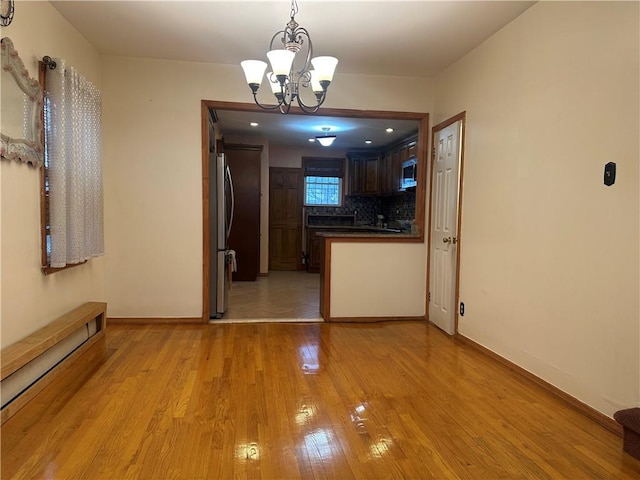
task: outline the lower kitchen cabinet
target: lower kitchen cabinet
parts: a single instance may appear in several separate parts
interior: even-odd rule
[[[323,230],[316,228],[308,228],[307,233],[307,251],[309,256],[308,261],[308,272],[319,273],[323,260],[323,251],[324,237],[318,237],[316,233]]]

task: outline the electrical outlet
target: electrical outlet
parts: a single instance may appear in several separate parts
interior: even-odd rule
[[[464,302],[460,302],[460,305],[459,310],[460,316],[464,316],[465,310],[465,306]]]

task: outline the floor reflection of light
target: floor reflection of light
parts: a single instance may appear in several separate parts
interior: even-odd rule
[[[236,458],[240,460],[258,460],[260,457],[260,453],[258,444],[254,442],[250,443],[236,445]]]
[[[334,441],[333,433],[329,430],[323,429],[318,429],[304,436],[304,440],[307,452],[310,456],[314,456],[322,460],[327,459],[332,457],[332,445]]]
[[[378,440],[380,441],[375,442],[370,445],[370,452],[373,457],[380,458],[384,455],[389,452],[389,447],[392,442],[391,440],[383,439]]]
[[[315,408],[307,405],[302,405],[298,411],[295,416],[295,421],[298,426],[302,426],[308,423],[315,414]]]
[[[366,407],[366,403],[365,403],[358,405],[354,408],[354,412],[350,414],[351,419],[353,423],[357,426],[362,423],[362,421],[367,419],[362,415],[365,413]]]
[[[302,369],[305,374],[315,374],[319,370],[318,349],[318,344],[303,344],[299,349],[299,354],[302,365]]]
[[[57,464],[53,462],[50,463],[46,465],[44,477],[47,480],[52,480],[56,478],[57,478],[56,472],[57,470]]]

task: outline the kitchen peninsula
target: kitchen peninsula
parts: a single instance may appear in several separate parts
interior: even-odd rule
[[[396,287],[406,285],[400,290],[410,295],[412,291],[417,293],[417,298],[423,298],[426,278],[419,269],[415,268],[417,258],[421,259],[419,264],[426,260],[426,251],[422,234],[409,232],[392,232],[387,229],[360,227],[353,227],[353,230],[345,229],[326,230],[318,231],[315,235],[318,246],[320,281],[320,313],[326,322],[369,322],[393,320],[424,320],[424,306],[403,303],[402,296],[392,296],[393,289],[388,289],[388,282],[392,281]],[[348,309],[357,303],[366,304],[371,313],[367,315],[344,314],[343,306]],[[380,302],[385,305],[394,305],[391,314],[376,306]]]
[[[412,238],[417,237],[417,233],[411,233],[412,222],[407,220],[398,220],[377,225],[371,223],[365,224],[361,222],[356,223],[356,214],[307,214],[305,221],[306,233],[306,252],[307,271],[314,273],[320,272],[323,261],[323,248],[324,238],[329,237],[358,238],[362,237],[369,238]]]
[[[377,150],[347,152],[343,202],[338,206],[304,206],[304,238],[303,247],[308,272],[320,272],[320,314],[326,322],[372,322],[392,320],[424,320],[427,300],[426,281],[427,246],[425,242],[425,205],[426,189],[427,127],[423,125],[417,137],[410,137],[399,143]]]

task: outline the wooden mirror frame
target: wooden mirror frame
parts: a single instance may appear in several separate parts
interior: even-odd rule
[[[12,42],[7,36],[1,39],[1,59],[2,71],[10,73],[19,88],[29,100],[26,107],[22,121],[26,126],[25,138],[14,138],[0,132],[0,156],[4,159],[21,161],[36,167],[42,166],[44,157],[43,139],[43,120],[42,116],[43,100],[43,90],[38,80],[30,77],[29,73],[14,47]]]

